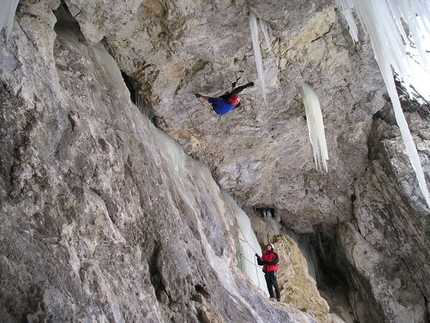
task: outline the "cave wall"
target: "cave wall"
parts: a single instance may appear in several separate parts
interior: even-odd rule
[[[263,292],[238,270],[236,261],[237,227],[233,206],[223,198],[207,167],[185,155],[178,145],[154,128],[131,101],[119,68],[102,43],[87,44],[76,22],[59,12],[52,13],[61,3],[54,1],[32,4],[21,2],[9,41],[1,47],[1,173],[0,316],[2,322],[230,322],[254,321],[259,322],[316,322],[311,313],[305,313],[287,304],[270,304]],[[177,156],[177,165],[169,165],[168,153]],[[272,307],[271,313],[259,310],[268,306]]]
[[[167,300],[153,291],[161,288],[156,273],[159,249],[182,259],[170,242],[161,242],[180,222],[187,233],[194,220],[179,220],[187,211],[171,181],[151,135],[149,125],[129,99],[125,85],[100,64],[96,48],[106,47],[121,70],[132,79],[146,104],[155,116],[156,124],[178,142],[188,154],[208,165],[218,185],[235,196],[242,206],[274,209],[279,220],[297,233],[321,233],[327,243],[326,253],[332,252],[333,267],[343,272],[351,287],[350,299],[357,319],[364,323],[369,317],[378,322],[401,322],[407,316],[419,322],[428,318],[427,301],[429,294],[428,214],[386,98],[384,85],[367,38],[363,36],[358,44],[352,43],[342,16],[332,1],[187,1],[175,2],[154,0],[118,2],[64,0],[64,13],[52,14],[61,1],[20,1],[9,41],[1,46],[2,116],[1,202],[3,220],[3,260],[10,282],[3,280],[10,299],[19,299],[19,313],[45,313],[43,307],[55,300],[71,315],[77,315],[86,304],[95,304],[96,314],[120,321],[118,309],[131,300],[129,294],[118,302],[116,290],[103,290],[104,268],[121,271],[128,266],[133,281],[141,279],[138,273],[145,273],[147,291],[133,300],[133,304],[149,299]],[[316,171],[299,89],[305,80],[315,89],[321,102],[330,158],[328,173]],[[238,70],[245,70],[243,82],[254,81],[257,85],[243,92],[241,108],[223,117],[215,115],[207,104],[196,99],[192,93],[215,94],[229,86]],[[250,10],[269,25],[271,51],[261,37],[267,89],[268,105],[263,102],[252,50],[248,18]],[[415,111],[409,111],[407,117],[419,151],[425,173],[430,169],[428,119]],[[199,315],[196,304],[187,301],[176,312],[170,300],[156,310],[129,314],[158,318],[178,317],[187,305],[193,308],[191,321]],[[67,299],[84,293],[98,287],[102,302],[87,296],[80,306]],[[196,297],[204,283],[193,281],[185,283],[189,298]],[[213,272],[203,272],[205,283],[214,287]],[[226,308],[222,306],[206,311],[228,317]],[[205,267],[203,254],[190,267]],[[124,285],[123,275],[111,277],[117,286]],[[69,281],[73,293],[59,287],[63,281]],[[152,255],[143,262],[148,249]]]

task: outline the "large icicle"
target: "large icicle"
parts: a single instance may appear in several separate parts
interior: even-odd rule
[[[408,0],[374,0],[370,1],[354,0],[337,0],[344,11],[354,7],[370,37],[375,56],[387,88],[388,93],[392,102],[396,118],[408,155],[417,177],[421,191],[430,208],[430,199],[424,175],[417,150],[404,115],[401,107],[394,81],[393,68],[407,86],[415,82],[411,66],[411,59],[407,54],[405,44],[410,43],[405,33],[401,19],[409,26],[411,40],[415,43],[421,55],[420,62],[425,69],[427,60],[424,48],[426,39],[430,37],[429,33],[430,4],[426,1]]]
[[[7,1],[2,1],[2,8],[0,11],[0,32],[2,31],[5,26],[6,29],[6,40],[8,40],[11,31],[16,10],[17,6],[18,6],[19,0],[5,0]]]
[[[254,13],[251,11],[249,15],[249,20],[251,32],[253,46],[258,76],[261,84],[263,97],[265,103],[267,104],[266,98],[265,83],[265,78],[263,64],[262,56],[259,43],[258,32],[257,18],[256,18]]]
[[[328,171],[327,160],[329,159],[322,116],[319,100],[316,93],[308,84],[304,83],[301,89],[306,112],[307,121],[310,139],[312,145],[315,163],[318,170],[322,169],[323,166],[327,173]]]

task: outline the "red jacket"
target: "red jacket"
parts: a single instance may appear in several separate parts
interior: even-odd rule
[[[262,256],[261,258],[257,258],[258,263],[259,265],[263,265],[263,272],[277,272],[278,270],[278,264],[279,258],[277,253],[273,251],[266,251]]]

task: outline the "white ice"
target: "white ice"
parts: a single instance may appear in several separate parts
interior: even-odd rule
[[[206,236],[203,227],[200,216],[196,216],[200,213],[200,207],[196,201],[193,189],[193,185],[190,180],[187,164],[192,163],[191,168],[196,169],[200,169],[200,173],[203,177],[208,186],[212,187],[211,191],[219,191],[219,190],[207,166],[202,163],[191,160],[183,151],[179,144],[178,144],[166,134],[153,126],[151,126],[152,132],[159,144],[160,151],[172,172],[173,178],[177,185],[180,189],[182,197],[194,211],[199,233],[201,238],[200,242],[204,248],[208,263],[214,270],[217,274],[219,280],[234,299],[242,301],[240,306],[246,307],[251,312],[255,312],[240,294],[231,270],[221,258],[217,256]],[[239,207],[233,199],[227,194],[222,191],[223,202],[230,205],[235,212],[236,218],[241,231],[245,234],[246,239],[252,244],[253,248],[260,248],[247,216]],[[259,268],[247,265],[243,270],[253,282],[258,286],[264,282],[264,278],[258,277],[256,270]],[[242,252],[251,259],[254,255],[248,246],[241,248]],[[256,322],[262,322],[258,315],[255,313]],[[266,289],[262,285],[261,289]]]
[[[262,19],[259,19],[261,29],[265,39],[268,50],[271,51],[270,39],[268,31],[268,27],[266,21]]]
[[[264,101],[267,105],[266,96],[266,92],[265,77],[262,57],[259,40],[258,35],[258,30],[257,19],[254,13],[251,11],[249,15],[249,21],[253,46],[257,72],[260,82],[262,89],[262,93]]]
[[[321,170],[323,167],[327,173],[328,170],[327,162],[329,158],[328,155],[328,151],[326,141],[322,114],[318,97],[316,93],[308,84],[304,83],[302,86],[301,90],[305,107],[307,121],[309,134],[310,139],[313,150],[314,159],[317,169]]]
[[[262,251],[251,225],[250,221],[247,215],[237,204],[229,194],[223,192],[224,199],[229,203],[235,211],[239,229],[238,235],[239,243],[238,257],[239,268],[259,287],[268,294],[264,276],[261,266],[258,266],[255,255],[256,253],[262,256]]]
[[[356,25],[351,11],[352,7],[352,4],[350,0],[337,0],[338,3],[342,10],[349,27],[350,34],[352,39],[356,42],[358,41],[358,29]]]
[[[400,104],[394,81],[393,68],[408,88],[410,84],[417,89],[427,90],[429,93],[419,93],[428,99],[430,95],[428,84],[430,77],[428,62],[429,54],[425,51],[430,48],[430,1],[404,0],[374,0],[370,1],[354,0],[336,0],[345,12],[353,7],[370,37],[375,56],[387,88],[388,93],[392,102],[396,118],[408,155],[417,177],[420,188],[427,204],[430,208],[430,198],[425,178],[418,153]],[[415,44],[417,51],[412,58],[407,51],[411,51]],[[403,22],[409,27],[409,35],[404,31]],[[347,18],[350,28],[354,28],[349,19]],[[417,70],[424,74],[418,77]]]

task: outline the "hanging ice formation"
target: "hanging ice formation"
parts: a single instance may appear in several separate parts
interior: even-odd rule
[[[263,97],[265,103],[267,104],[266,98],[265,83],[265,76],[263,64],[262,57],[258,35],[258,30],[257,19],[252,11],[251,11],[249,15],[249,20],[252,40],[255,58],[257,71],[258,76],[261,84]],[[267,31],[262,30],[266,38]],[[268,42],[268,35],[266,40]]]
[[[414,59],[418,59],[422,69],[428,69],[425,47],[425,41],[430,39],[430,5],[429,1],[407,0],[336,0],[338,4],[346,14],[346,18],[350,28],[350,32],[354,40],[358,39],[357,29],[351,14],[351,8],[355,10],[370,37],[375,56],[382,74],[389,95],[392,102],[395,115],[409,158],[414,169],[423,195],[430,208],[430,199],[423,170],[422,169],[418,153],[400,104],[394,80],[393,69],[406,84],[406,87],[418,81],[413,73],[411,62],[411,58],[406,51],[406,44],[415,43],[419,53]],[[410,31],[410,35],[406,35],[402,22],[406,24]],[[425,85],[429,84],[427,78]]]
[[[327,173],[328,171],[327,160],[329,159],[326,141],[323,121],[322,114],[318,98],[316,93],[308,84],[304,83],[302,86],[301,90],[305,107],[307,121],[310,139],[313,150],[314,159],[317,169],[321,170],[323,167]]]
[[[6,32],[6,40],[7,40],[10,34],[12,27],[16,9],[19,2],[19,0],[5,0],[7,1],[2,1],[2,8],[0,11],[0,32],[2,31],[5,26]]]
[[[266,43],[267,46],[269,51],[271,51],[270,38],[269,40],[268,28],[266,23],[263,19],[259,19],[261,29],[263,33]]]

